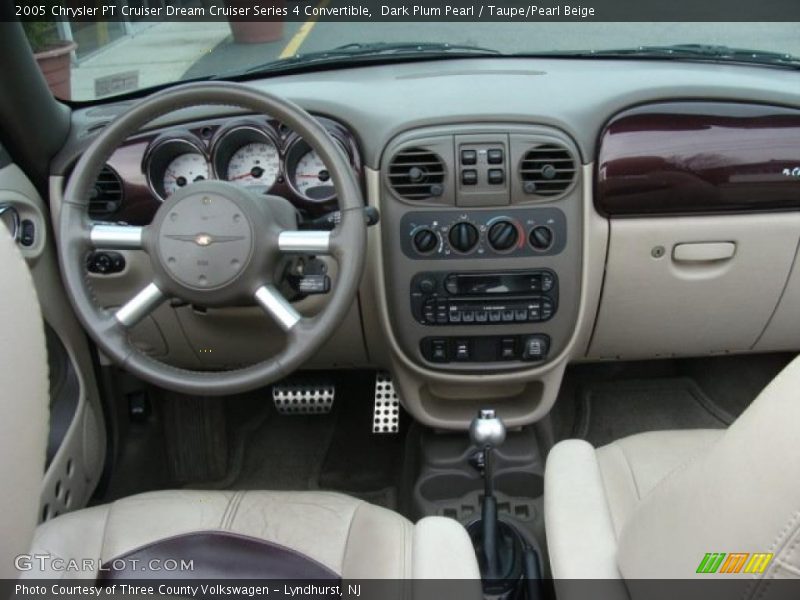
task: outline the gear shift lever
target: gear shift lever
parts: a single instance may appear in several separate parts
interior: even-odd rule
[[[499,577],[498,552],[497,544],[498,532],[497,503],[494,493],[492,465],[492,457],[493,449],[504,442],[506,435],[506,429],[501,419],[497,417],[494,410],[482,409],[471,423],[470,428],[470,435],[472,443],[483,451],[484,463],[483,471],[485,492],[482,508],[482,536],[484,556],[486,567],[485,579],[495,579]]]

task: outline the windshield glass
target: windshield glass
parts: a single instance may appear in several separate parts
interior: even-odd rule
[[[145,15],[147,6],[169,5],[200,11],[210,0],[128,0],[128,16],[105,21],[63,17],[57,21],[24,23],[27,35],[54,93],[64,99],[88,101],[193,78],[220,78],[275,65],[270,63],[335,49],[350,44],[371,44],[446,43],[463,48],[426,48],[426,55],[450,54],[461,56],[472,46],[508,54],[555,54],[582,51],[603,51],[697,44],[800,56],[800,28],[796,22],[569,22],[524,20],[508,22],[461,21],[441,22],[356,22],[296,17],[266,21],[217,19],[204,21],[175,18],[159,21]],[[325,0],[315,3],[273,0],[262,5],[284,6],[307,5],[313,7],[337,4]],[[742,57],[717,53],[712,59],[723,61]],[[362,48],[352,59],[361,59],[372,50]],[[228,0],[227,5],[252,4],[245,0]],[[756,62],[769,62],[767,55],[757,57]],[[56,60],[61,60],[61,73],[56,73]],[[684,54],[672,58],[681,60],[692,58]],[[337,55],[337,60],[347,60],[348,56]],[[402,50],[410,57],[412,48]]]

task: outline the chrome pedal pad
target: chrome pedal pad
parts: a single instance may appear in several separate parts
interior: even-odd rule
[[[399,432],[400,410],[399,398],[397,394],[393,383],[391,377],[388,372],[377,371],[375,380],[373,414],[373,423],[372,432],[380,434]]]
[[[335,394],[335,385],[323,383],[305,383],[294,381],[285,381],[273,385],[272,390],[273,402],[278,413],[284,415],[300,415],[327,414],[332,410]]]

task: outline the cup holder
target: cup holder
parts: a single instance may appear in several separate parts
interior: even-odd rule
[[[494,484],[497,491],[511,497],[537,497],[542,495],[544,490],[544,481],[542,476],[534,473],[516,470],[502,472],[496,473],[494,477]]]
[[[483,493],[483,481],[479,474],[465,471],[436,472],[432,471],[416,483],[415,500],[419,516],[433,514],[454,518],[463,522],[479,516]],[[535,518],[537,510],[533,500],[543,494],[543,477],[537,474],[518,469],[510,469],[496,473],[494,477],[495,491],[498,501],[498,512],[522,521],[530,521]]]
[[[420,495],[425,499],[432,502],[455,499],[460,498],[476,490],[482,490],[483,486],[482,480],[476,476],[472,477],[464,473],[456,472],[458,473],[445,473],[437,474],[422,481],[419,485],[418,490]]]

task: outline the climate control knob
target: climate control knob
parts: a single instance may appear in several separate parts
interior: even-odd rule
[[[553,242],[553,232],[549,227],[543,226],[537,226],[530,232],[529,239],[530,244],[535,250],[542,251],[549,249]]]
[[[479,240],[479,234],[478,230],[473,224],[466,222],[460,222],[451,227],[449,233],[449,241],[451,246],[456,250],[462,253],[466,253],[475,248]]]
[[[432,229],[425,228],[418,231],[413,237],[413,245],[417,252],[423,254],[427,254],[433,251],[436,247],[438,243],[438,238],[436,234]]]
[[[519,234],[516,226],[510,221],[504,219],[493,224],[490,228],[488,234],[488,243],[493,249],[499,252],[504,252],[513,248],[519,240]]]

